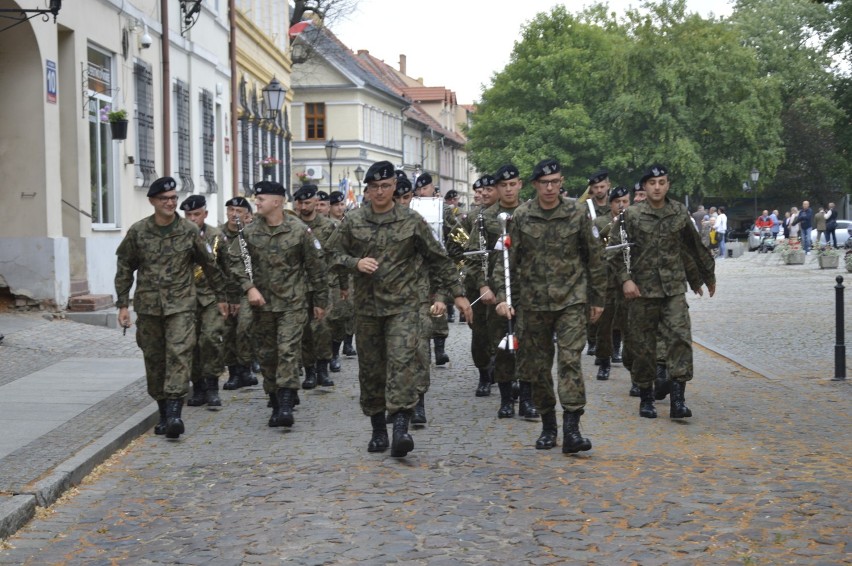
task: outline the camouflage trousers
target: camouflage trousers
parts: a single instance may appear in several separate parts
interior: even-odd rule
[[[428,392],[431,382],[431,340],[433,336],[434,321],[436,317],[432,317],[430,311],[431,303],[421,303],[419,323],[421,331],[417,349],[416,387],[418,395]],[[446,319],[444,315],[445,324]]]
[[[304,329],[301,347],[301,354],[302,364],[307,367],[312,366],[319,360],[329,361],[332,357],[331,339],[332,340],[331,330],[325,318],[318,321],[309,314],[309,320]]]
[[[422,317],[420,309],[387,316],[356,316],[356,339],[360,345],[358,358],[360,393],[360,406],[365,415],[371,416],[386,410],[391,414],[404,410],[413,409],[418,400],[417,386],[418,374],[423,363],[418,360],[418,348],[421,344],[423,335]]]
[[[252,339],[253,313],[245,295],[240,299],[240,309],[238,315],[228,317],[224,322],[224,366],[230,366],[238,365],[249,366],[256,357],[254,340]]]
[[[217,303],[214,302],[207,306],[198,305],[196,312],[196,345],[194,349],[193,365],[191,379],[193,383],[198,383],[207,378],[218,377],[223,369],[223,347],[224,319],[219,311]]]
[[[687,302],[684,294],[661,298],[637,298],[628,302],[628,332],[626,337],[633,360],[630,368],[633,381],[643,389],[651,386],[655,377],[656,361],[662,352],[657,350],[662,348],[670,378],[676,381],[690,381],[693,375],[693,358],[691,334],[691,322]],[[664,338],[660,344],[659,337]]]
[[[332,341],[343,341],[345,336],[354,334],[354,303],[351,298],[341,299],[339,289],[332,289],[330,295],[330,307],[326,317],[327,322]]]
[[[556,400],[551,372],[554,356],[554,335],[556,336],[557,374],[557,393],[563,410],[571,412],[584,408],[586,401],[585,388],[581,368],[581,355],[585,346],[588,317],[587,306],[579,303],[558,311],[532,311],[525,309],[518,309],[518,333],[519,345],[517,370],[519,378],[524,377],[531,382],[533,402],[541,414],[547,414],[555,409]]]
[[[187,395],[190,381],[193,352],[196,343],[195,322],[195,312],[188,311],[165,316],[137,314],[137,323],[136,342],[142,351],[145,365],[148,394],[155,400],[180,399]]]
[[[331,320],[327,322],[331,339],[334,341],[340,342],[344,340],[345,336],[355,334],[354,314],[348,318]]]
[[[484,369],[490,367],[493,354],[493,347],[489,338],[487,320],[487,305],[480,301],[472,306],[473,316],[473,322],[471,326],[471,355],[475,366],[479,369]],[[471,302],[475,301],[479,295],[478,289],[467,285],[466,290],[466,294]]]
[[[610,358],[613,354],[613,344],[612,337],[614,329],[621,330],[623,335],[627,319],[623,295],[620,289],[607,287],[604,310],[601,316],[595,325],[597,329],[597,336],[595,340],[596,346],[596,350],[595,354],[597,358]]]
[[[508,328],[507,319],[497,314],[495,305],[487,305],[486,314],[486,322],[488,334],[489,346],[489,352],[493,352],[494,356],[494,383],[501,383],[510,382],[518,378],[528,382],[528,376],[516,376],[515,366],[516,360],[516,354],[507,350],[503,350],[498,347],[501,340],[506,336]]]
[[[265,393],[271,393],[281,388],[296,389],[300,387],[299,373],[300,367],[300,352],[303,330],[307,322],[308,313],[304,310],[282,312],[254,311],[254,329],[263,377],[263,385]]]

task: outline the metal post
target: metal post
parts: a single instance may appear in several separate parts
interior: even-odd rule
[[[845,343],[844,308],[844,289],[842,276],[836,276],[837,285],[835,286],[836,296],[836,334],[835,357],[835,377],[831,380],[838,381],[846,380],[846,373],[845,360],[846,356]]]

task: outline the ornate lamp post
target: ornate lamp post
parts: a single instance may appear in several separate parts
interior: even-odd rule
[[[269,85],[262,89],[262,95],[266,108],[267,118],[274,119],[281,110],[286,96],[287,88],[286,90],[274,76]]]
[[[753,167],[750,173],[750,177],[752,182],[752,189],[754,197],[754,218],[757,219],[757,184],[759,177],[759,171]]]
[[[359,195],[362,195],[362,181],[364,177],[365,171],[359,164],[354,171],[354,173],[358,182]]]
[[[329,192],[333,192],[333,177],[332,172],[333,162],[336,157],[338,151],[340,146],[336,143],[335,144],[334,137],[325,144],[325,149],[326,155],[328,159],[329,165]]]

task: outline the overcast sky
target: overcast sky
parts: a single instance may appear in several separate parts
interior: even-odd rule
[[[407,75],[423,79],[426,86],[444,86],[456,92],[459,104],[467,104],[479,99],[482,85],[488,85],[494,72],[501,70],[508,62],[515,41],[519,39],[521,26],[540,12],[546,12],[559,3],[551,0],[359,0],[357,11],[345,21],[336,22],[332,30],[351,50],[368,49],[373,56],[398,69],[399,54],[405,54],[407,59]],[[731,6],[727,0],[687,0],[688,8],[705,16],[731,14]],[[640,5],[637,0],[609,0],[611,10],[622,13],[629,7]],[[592,3],[587,1],[561,2],[573,13]]]

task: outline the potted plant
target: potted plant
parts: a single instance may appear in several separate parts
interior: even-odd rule
[[[307,184],[311,184],[312,178],[308,176],[307,172],[301,171],[303,172],[297,172],[296,175],[301,185],[303,186]]]
[[[269,156],[260,160],[258,163],[264,170],[269,170],[274,169],[274,167],[281,163],[281,160],[271,156]]]
[[[818,249],[817,256],[820,269],[831,268],[837,268],[839,264],[840,251],[829,245],[822,245]]]
[[[786,248],[781,251],[781,258],[784,263],[789,265],[800,264],[804,264],[806,255],[804,250],[795,245],[791,245],[790,247]]]
[[[100,121],[110,123],[112,140],[125,140],[127,137],[128,122],[127,115],[127,111],[123,109],[112,110],[108,104],[100,109]]]
[[[852,250],[847,250],[845,254],[844,260],[847,272],[848,272],[852,273]]]

